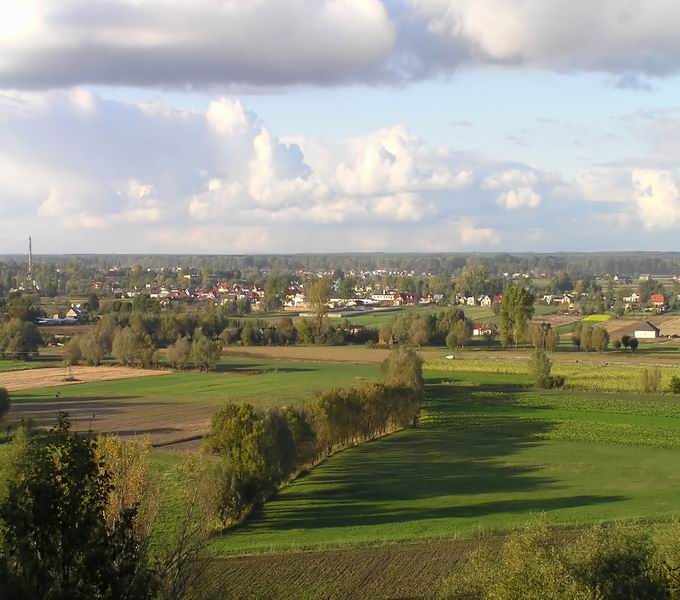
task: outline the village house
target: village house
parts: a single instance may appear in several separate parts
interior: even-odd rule
[[[400,292],[395,298],[393,302],[393,306],[404,306],[408,305],[410,306],[416,304],[416,296],[409,292]]]
[[[664,307],[665,305],[665,298],[663,294],[652,294],[650,297],[650,304],[657,307]]]
[[[473,323],[472,329],[472,333],[473,337],[480,337],[486,335],[495,335],[497,329],[495,325],[491,324]]]
[[[485,307],[490,307],[492,304],[492,300],[490,296],[486,294],[484,295],[479,297],[478,300],[480,306]]]
[[[648,321],[646,321],[637,326],[634,333],[634,337],[638,339],[654,339],[659,337],[660,333],[660,329]]]
[[[385,292],[381,293],[375,293],[371,295],[371,300],[378,302],[394,302],[396,295],[394,292]]]
[[[65,313],[65,317],[66,319],[75,320],[80,320],[80,319],[82,315],[82,311],[78,308],[74,306],[71,306],[67,312]]]

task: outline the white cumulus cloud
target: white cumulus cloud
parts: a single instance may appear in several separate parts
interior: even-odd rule
[[[672,173],[667,171],[648,169],[636,169],[632,176],[635,189],[638,211],[643,224],[646,229],[670,229],[676,227],[680,224],[680,188]]]

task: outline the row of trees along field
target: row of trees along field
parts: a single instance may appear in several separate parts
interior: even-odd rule
[[[400,348],[393,351],[383,365],[384,383],[366,383],[359,387],[329,390],[301,408],[290,408],[259,410],[248,404],[227,404],[213,416],[210,435],[204,444],[207,451],[216,458],[213,468],[213,489],[217,492],[220,522],[225,526],[240,522],[252,508],[264,502],[273,492],[299,472],[335,452],[403,428],[417,425],[423,389],[421,360],[412,349]]]
[[[426,345],[447,345],[447,339],[453,332],[460,337],[456,346],[465,346],[469,341],[472,335],[472,323],[466,318],[463,310],[455,309],[447,309],[435,313],[421,314],[414,312],[406,312],[398,315],[381,326],[379,330],[379,341],[386,345],[411,345],[420,347]]]
[[[216,322],[208,315],[184,315],[186,319],[175,319],[173,315],[151,316],[138,313],[131,313],[121,318],[106,314],[87,334],[74,336],[65,346],[63,356],[67,364],[74,365],[84,362],[90,365],[99,365],[109,355],[123,365],[135,365],[147,368],[165,363],[181,369],[191,365],[202,370],[214,370],[223,347],[239,342],[245,345],[286,345],[298,343],[321,343],[330,344],[363,343],[377,340],[377,333],[373,330],[355,326],[345,321],[333,326],[324,326],[320,333],[316,322],[311,319],[303,319],[294,324],[290,318],[284,317],[274,323],[263,320],[253,320],[243,321],[228,319]],[[163,347],[167,348],[164,356],[158,349]]]

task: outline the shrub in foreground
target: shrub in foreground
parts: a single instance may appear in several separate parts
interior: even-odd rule
[[[28,443],[16,466],[17,476],[10,481],[0,512],[0,586],[4,598],[53,598],[57,599],[114,598],[151,598],[154,592],[154,579],[146,564],[143,547],[135,537],[133,526],[136,511],[133,507],[121,513],[113,524],[107,524],[105,514],[112,485],[108,474],[97,459],[95,441],[71,433],[64,417],[56,428]]]
[[[439,597],[455,600],[556,600],[560,599],[607,600],[654,598],[673,598],[677,585],[675,570],[678,554],[678,543],[662,545],[645,533],[628,531],[620,527],[608,528],[597,526],[576,537],[570,538],[570,533],[552,533],[543,518],[537,522],[511,535],[498,553],[488,546],[474,553],[467,562],[443,583]]]

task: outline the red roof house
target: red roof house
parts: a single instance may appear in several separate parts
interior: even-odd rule
[[[664,295],[660,294],[652,294],[650,297],[650,303],[651,303],[658,306],[664,306],[665,304],[665,299]]]

